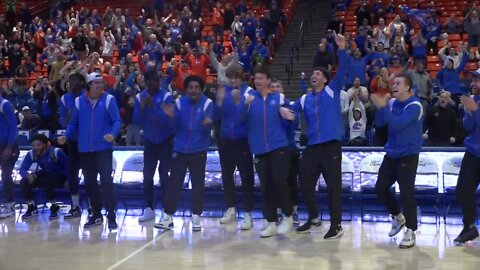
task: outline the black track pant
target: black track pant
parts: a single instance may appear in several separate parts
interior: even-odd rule
[[[462,209],[463,213],[463,222],[466,226],[470,225],[475,224],[476,220],[477,208],[475,193],[477,189],[480,182],[480,159],[469,152],[466,152],[464,156],[462,161],[459,175],[456,188],[456,196],[459,203]]]
[[[14,201],[14,188],[12,174],[15,164],[19,156],[19,149],[17,145],[12,147],[12,154],[9,159],[5,160],[0,160],[1,177],[2,181],[2,186],[4,194],[4,198],[7,203],[10,203]],[[6,146],[4,145],[0,145],[0,154],[2,154]]]
[[[164,210],[166,214],[173,215],[176,211],[177,205],[180,197],[186,174],[187,169],[189,170],[192,187],[192,205],[191,209],[193,214],[197,215],[201,215],[203,208],[205,184],[205,170],[207,154],[206,152],[201,152],[197,153],[186,154],[178,153],[174,153],[172,156],[172,169],[171,182],[167,185],[166,196],[164,202]]]
[[[288,178],[290,170],[290,151],[286,148],[281,148],[273,151],[255,156],[255,163],[256,171],[260,179],[263,196],[263,214],[265,219],[269,222],[275,222],[278,220],[277,211],[277,205],[280,204],[282,211],[287,217],[291,216],[293,211],[288,183]]]
[[[388,212],[392,215],[398,215],[401,211],[394,193],[391,188],[396,181],[398,183],[400,190],[400,195],[406,221],[406,227],[415,231],[417,230],[417,205],[415,195],[415,183],[417,167],[418,167],[419,153],[399,158],[392,158],[385,155],[384,159],[380,168],[375,188],[376,193],[380,202],[385,205]]]
[[[54,173],[47,173],[43,175],[38,178],[32,183],[29,182],[28,177],[22,178],[20,185],[26,201],[33,201],[34,197],[33,188],[40,187],[44,189],[48,202],[52,202],[55,201],[55,188],[59,188],[64,186],[66,179],[64,175],[52,172]]]
[[[113,160],[112,150],[85,153],[81,153],[81,159],[82,169],[85,180],[86,192],[94,215],[100,215],[102,206],[105,205],[109,219],[115,218],[116,199],[115,190],[113,183],[112,171],[112,158]],[[101,189],[102,193],[100,193],[100,188],[98,184],[97,177],[98,173],[100,175]],[[103,198],[103,205],[102,203],[102,197]]]
[[[230,140],[228,139],[221,139],[219,142],[219,152],[222,175],[223,188],[227,206],[228,208],[236,206],[235,197],[235,191],[234,174],[235,168],[238,168],[241,178],[242,189],[244,197],[244,206],[246,212],[251,212],[253,208],[254,204],[253,196],[254,192],[254,180],[253,157],[250,151],[247,139]]]
[[[310,219],[318,218],[318,210],[317,203],[315,199],[315,195],[317,183],[321,173],[325,180],[327,187],[329,210],[332,224],[341,224],[342,218],[342,204],[341,191],[342,185],[341,168],[342,150],[340,141],[331,141],[325,143],[307,146],[300,160],[300,188]]]
[[[170,138],[158,144],[154,144],[147,141],[145,142],[144,151],[144,162],[143,177],[144,175],[143,184],[143,188],[146,202],[148,206],[153,208],[154,192],[153,184],[155,171],[159,161],[158,169],[161,187],[161,195],[162,205],[164,204],[166,188],[169,182],[170,177],[169,174],[171,167],[171,160],[173,144],[172,139]]]

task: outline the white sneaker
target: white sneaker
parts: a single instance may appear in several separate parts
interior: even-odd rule
[[[0,209],[0,219],[3,219],[8,218],[12,216],[15,216],[15,210],[12,203],[11,205],[8,204],[4,204],[6,205],[2,205]]]
[[[173,220],[171,216],[165,213],[163,213],[163,214],[160,221],[154,225],[155,228],[160,229],[170,229],[174,227]]]
[[[231,207],[227,209],[227,210],[224,214],[224,215],[220,220],[220,224],[227,224],[235,221],[236,219],[236,211],[234,207]]]
[[[240,225],[241,230],[248,230],[252,229],[253,225],[252,218],[252,216],[250,212],[246,212],[242,221],[241,226]]]
[[[406,220],[405,219],[404,215],[401,213],[396,216],[392,216],[392,220],[391,222],[392,224],[391,229],[388,235],[390,236],[388,237],[392,237],[398,234],[402,229],[405,225]]]
[[[144,222],[154,220],[155,218],[155,213],[153,209],[149,207],[145,208],[147,209],[144,209],[142,216],[140,216],[138,221],[140,222]]]
[[[416,235],[414,231],[410,229],[407,229],[404,234],[404,236],[402,240],[399,245],[400,248],[410,248],[414,246],[416,241]]]
[[[260,236],[261,238],[265,238],[270,237],[276,235],[277,231],[277,226],[275,222],[269,222],[265,228],[265,229],[261,231]]]
[[[277,230],[277,234],[284,235],[288,234],[292,229],[293,225],[293,217],[291,216],[287,217],[284,217],[279,225]]]
[[[193,215],[192,218],[192,231],[201,231],[202,227],[201,228],[200,216],[198,215]]]

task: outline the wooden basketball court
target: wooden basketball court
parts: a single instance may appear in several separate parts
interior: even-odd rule
[[[383,222],[376,223],[355,221],[344,223],[345,235],[340,239],[327,241],[322,238],[329,226],[328,221],[309,234],[303,235],[293,233],[287,237],[275,237],[263,240],[259,236],[262,220],[256,218],[253,230],[245,232],[238,230],[235,225],[220,226],[217,218],[202,218],[203,230],[199,232],[192,232],[190,226],[190,218],[175,218],[175,229],[170,231],[160,231],[152,227],[154,222],[139,224],[136,217],[119,214],[117,219],[119,226],[118,230],[110,232],[104,227],[100,227],[84,230],[82,226],[86,219],[86,211],[81,219],[48,221],[48,210],[37,218],[23,222],[17,213],[16,219],[0,220],[0,270],[29,270],[46,269],[50,270],[97,269],[229,269],[373,269],[455,269],[480,269],[480,244],[478,240],[461,247],[453,246],[453,240],[463,227],[459,225],[448,225],[422,224],[417,234],[417,247],[403,251],[396,246],[402,236],[390,239],[387,235],[391,224]]]

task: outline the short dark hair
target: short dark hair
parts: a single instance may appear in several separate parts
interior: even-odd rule
[[[325,85],[327,85],[330,81],[330,73],[325,67],[319,66],[315,66],[313,69],[313,71],[318,71],[322,72],[323,75],[326,79]]]
[[[86,83],[86,80],[84,75],[80,73],[76,72],[77,73],[73,73],[69,76],[69,80],[74,79],[78,79],[85,87]]]
[[[153,68],[149,68],[144,74],[144,79],[147,80],[158,80],[163,75],[159,72],[158,72]]]
[[[255,69],[254,74],[257,74],[258,73],[266,75],[267,79],[270,79],[272,76],[271,72],[267,66],[265,65],[261,65],[259,66]]]
[[[184,88],[186,89],[190,83],[191,82],[198,82],[202,90],[203,90],[205,86],[205,82],[202,77],[195,75],[190,75],[184,79]]]
[[[407,74],[403,73],[396,75],[396,78],[403,78],[406,85],[408,85],[409,89],[409,91],[412,91],[412,79]]]
[[[49,142],[49,141],[48,137],[43,134],[39,134],[35,135],[32,139],[32,143],[34,141],[40,141],[45,144],[48,144]]]

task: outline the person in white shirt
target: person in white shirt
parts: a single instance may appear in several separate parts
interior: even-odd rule
[[[112,63],[113,61],[113,53],[114,49],[115,39],[110,29],[107,32],[105,27],[101,34],[102,45],[103,45],[102,55],[104,62],[108,62]]]
[[[360,80],[357,76],[357,78],[355,78],[353,82],[353,86],[347,90],[347,94],[349,99],[349,103],[352,102],[354,97],[357,96],[363,104],[366,109],[370,107],[369,94],[367,87],[360,85]]]
[[[348,112],[349,123],[350,133],[350,139],[348,145],[353,146],[367,146],[368,142],[366,138],[366,127],[367,119],[364,105],[363,105],[357,95],[350,104]]]
[[[390,40],[389,42],[391,35],[390,28],[385,25],[385,21],[382,17],[381,19],[380,17],[378,26],[373,29],[373,36],[375,43],[375,45],[380,42],[384,43],[384,48],[388,49],[389,47],[390,49]]]

